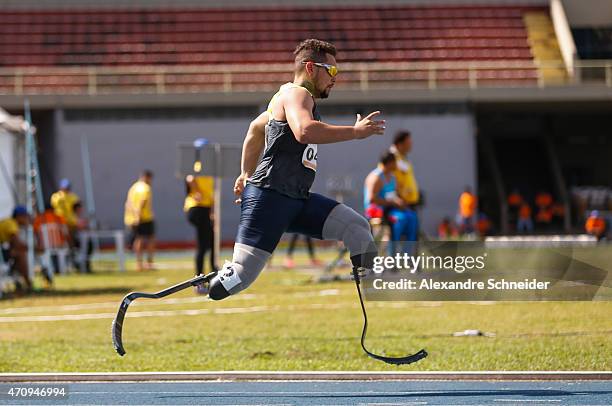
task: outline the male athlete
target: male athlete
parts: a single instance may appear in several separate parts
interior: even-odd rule
[[[354,126],[336,126],[321,122],[314,99],[328,97],[337,76],[334,44],[314,39],[308,39],[299,44],[295,50],[294,81],[283,85],[270,101],[268,110],[251,122],[243,145],[240,177],[236,180],[234,191],[241,201],[241,216],[232,261],[225,264],[219,274],[210,281],[209,297],[215,300],[220,300],[245,289],[257,278],[284,232],[301,233],[317,239],[342,240],[350,252],[353,267],[371,269],[376,250],[368,221],[346,205],[310,191],[317,168],[317,145],[365,138],[385,132],[384,122],[372,119],[381,112],[373,112],[363,119],[359,114]],[[264,156],[258,163],[262,150]]]

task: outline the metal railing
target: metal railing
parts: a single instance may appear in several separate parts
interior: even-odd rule
[[[153,94],[219,92],[225,93],[275,90],[281,82],[292,80],[292,64],[239,64],[235,65],[164,66],[76,67],[42,67],[0,68],[0,95],[56,94],[82,94],[89,95],[112,94]],[[576,61],[574,77],[568,77],[566,68],[562,62],[542,63],[531,61],[448,62],[414,63],[410,62],[348,63],[341,64],[337,85],[339,89],[363,91],[385,89],[412,88],[431,89],[450,88],[517,87],[541,87],[575,85],[594,85],[612,87],[612,60],[596,61]]]

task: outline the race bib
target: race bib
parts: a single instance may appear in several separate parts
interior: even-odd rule
[[[302,163],[305,167],[310,169],[316,172],[317,164],[317,144],[308,144],[303,153],[302,159]]]
[[[398,197],[396,191],[389,191],[384,194],[384,198],[387,199],[394,199]]]

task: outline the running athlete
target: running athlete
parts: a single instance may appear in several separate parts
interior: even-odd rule
[[[368,221],[348,206],[310,191],[317,168],[317,145],[360,139],[384,132],[384,120],[373,119],[381,113],[376,111],[363,118],[358,114],[354,126],[336,126],[321,122],[314,100],[328,97],[335,82],[338,71],[336,63],[336,49],[331,43],[309,38],[295,48],[294,81],[283,85],[270,101],[268,109],[251,122],[243,146],[240,176],[236,180],[234,191],[241,204],[241,216],[232,261],[225,264],[220,272],[210,282],[210,298],[220,300],[246,289],[257,278],[284,232],[299,233],[318,239],[343,241],[350,253],[354,268],[371,269],[376,250]],[[263,149],[263,158],[258,160]]]

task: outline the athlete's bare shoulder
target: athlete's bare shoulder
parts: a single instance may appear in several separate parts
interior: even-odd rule
[[[286,109],[297,110],[302,110],[312,111],[314,104],[313,98],[310,92],[305,88],[298,85],[294,85],[286,84],[287,88],[281,91],[272,107],[272,117],[277,120],[282,121],[287,121],[286,114]]]

